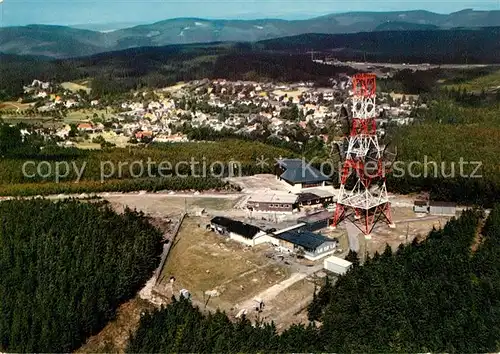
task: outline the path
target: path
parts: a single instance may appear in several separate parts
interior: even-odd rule
[[[360,234],[360,230],[351,222],[349,221],[344,221],[345,223],[346,228],[348,236],[350,250],[357,252],[359,252],[360,247],[359,244],[359,239],[358,235]]]
[[[19,111],[20,113],[20,108],[22,108],[10,102],[6,102],[5,104],[10,105],[16,108],[18,113]]]

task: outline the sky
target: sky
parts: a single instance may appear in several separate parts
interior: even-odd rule
[[[0,0],[0,26],[7,26],[23,25],[36,23],[41,24],[73,25],[88,24],[121,23],[150,23],[176,17],[188,17],[236,19],[274,18],[291,19],[303,19],[333,13],[355,11],[392,11],[421,9],[441,13],[449,13],[468,8],[479,10],[500,10],[500,0],[422,0],[418,1],[412,0],[315,0],[184,0]]]

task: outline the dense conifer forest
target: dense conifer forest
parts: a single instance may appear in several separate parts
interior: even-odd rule
[[[113,317],[118,306],[123,302],[133,297],[149,278],[159,262],[162,234],[150,224],[142,214],[129,210],[118,216],[105,202],[80,202],[72,200],[56,202],[45,200],[15,200],[0,202],[0,351],[19,352],[69,352],[79,347],[89,336],[98,332]]]
[[[362,265],[357,265],[333,285],[328,281],[315,296],[309,308],[310,325],[296,325],[279,334],[272,323],[259,323],[253,326],[246,318],[232,324],[224,313],[204,314],[186,300],[176,301],[164,308],[143,316],[138,330],[129,343],[128,352],[364,352],[491,352],[500,350],[500,260],[500,207],[495,207],[484,224],[481,210],[467,211],[458,219],[453,219],[442,229],[432,231],[426,240],[400,246],[395,253],[388,247],[383,254],[377,254]],[[351,253],[351,260],[357,256]]]

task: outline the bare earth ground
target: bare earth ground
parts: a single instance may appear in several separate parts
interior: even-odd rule
[[[174,214],[179,214],[186,210],[191,211],[198,208],[204,208],[208,214],[213,214],[225,210],[231,209],[239,195],[222,195],[219,197],[203,197],[176,195],[155,195],[149,194],[145,195],[137,194],[135,195],[110,195],[106,197],[115,207],[122,208],[126,205],[130,208],[139,210],[149,215],[157,217],[163,217]]]
[[[141,313],[152,310],[155,307],[147,301],[137,298],[136,298],[120,306],[115,320],[108,323],[102,331],[88,339],[85,345],[76,351],[76,353],[124,353],[130,334],[134,332],[137,328],[140,320]]]
[[[393,220],[396,225],[396,229],[390,229],[386,224],[382,223],[377,226],[372,234],[372,240],[364,240],[366,248],[370,254],[379,253],[383,252],[388,243],[394,251],[402,243],[411,243],[415,237],[420,240],[425,238],[434,226],[437,229],[443,227],[450,218],[437,216],[426,216],[421,218],[417,217],[411,208],[392,208]]]
[[[285,183],[278,180],[275,175],[269,174],[260,174],[252,176],[240,177],[227,178],[228,181],[241,187],[243,193],[253,193],[258,191],[269,190],[280,192],[288,192],[289,188]],[[274,163],[274,161],[269,161],[269,163]]]
[[[294,284],[285,291],[277,295],[275,299],[269,302],[267,302],[262,313],[260,314],[260,318],[266,321],[274,321],[279,332],[289,327],[293,324],[305,324],[308,322],[307,317],[307,305],[312,301],[315,284],[311,278],[305,278]]]
[[[226,240],[212,232],[205,229],[208,218],[186,218],[180,230],[160,278],[161,285],[165,286],[172,275],[176,279],[173,289],[175,295],[182,288],[189,290],[193,298],[202,303],[207,300],[206,291],[215,290],[221,294],[215,297],[211,297],[207,305],[211,308],[220,308],[229,312],[238,304],[254,296],[271,286],[287,278],[289,274],[288,269],[265,257],[263,251],[267,246],[248,248],[234,241]]]

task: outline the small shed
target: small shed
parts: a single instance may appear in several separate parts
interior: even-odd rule
[[[413,209],[415,213],[429,213],[429,205],[428,201],[422,200],[415,200],[414,203]]]
[[[429,212],[431,215],[448,216],[455,216],[456,214],[456,205],[455,203],[447,202],[431,201],[429,204]]]
[[[338,257],[332,256],[330,256],[324,260],[324,269],[332,272],[336,274],[342,275],[346,273],[352,266],[352,263],[344,259]]]

